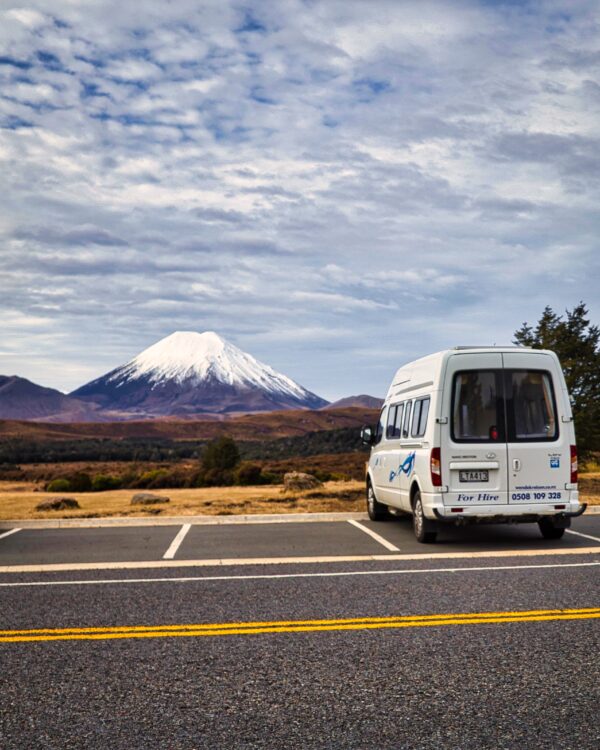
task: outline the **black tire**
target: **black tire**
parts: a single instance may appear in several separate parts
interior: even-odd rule
[[[420,494],[417,490],[413,500],[413,528],[417,541],[421,543],[435,543],[437,535],[437,523],[426,518],[424,514]]]
[[[383,521],[389,519],[387,506],[377,501],[373,488],[369,480],[367,483],[366,497],[367,503],[367,510],[370,520],[377,521]]]
[[[566,529],[556,527],[551,519],[543,519],[538,522],[539,529],[544,539],[552,540],[556,540],[562,538]]]

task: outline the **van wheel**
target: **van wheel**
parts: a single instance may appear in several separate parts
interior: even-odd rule
[[[379,521],[386,520],[388,516],[387,506],[377,501],[371,482],[367,482],[367,510],[370,520]]]
[[[543,519],[538,522],[539,529],[544,539],[549,539],[554,540],[562,538],[564,534],[565,530],[564,528],[557,528],[551,519]]]
[[[413,503],[413,527],[416,539],[421,543],[435,543],[437,535],[437,523],[425,517],[421,499],[420,492],[416,492]]]

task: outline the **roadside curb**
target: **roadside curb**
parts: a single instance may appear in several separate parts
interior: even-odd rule
[[[366,520],[369,516],[364,512],[347,513],[339,512],[320,512],[316,513],[258,514],[219,516],[198,515],[194,516],[136,517],[126,517],[86,518],[23,520],[15,519],[0,521],[0,528],[9,527],[17,527],[21,529],[66,528],[85,528],[143,526],[163,526],[188,524],[199,525],[216,525],[309,522],[320,522],[358,520]]]
[[[116,517],[94,518],[48,519],[33,520],[29,519],[18,519],[0,520],[0,529],[17,527],[22,529],[65,528],[86,528],[144,526],[162,526],[190,524],[197,525],[221,525],[244,524],[310,522],[320,522],[358,520],[368,520],[367,512],[321,512],[313,513],[304,513],[276,514],[254,514],[219,516],[197,515],[184,516],[146,517]],[[596,506],[588,506],[584,516],[600,515],[600,505]]]

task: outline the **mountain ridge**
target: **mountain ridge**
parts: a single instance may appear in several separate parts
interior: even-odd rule
[[[52,388],[42,386],[27,379],[16,375],[8,376],[0,375],[0,418],[4,419],[51,420],[67,417],[73,421],[90,421],[95,419],[96,410],[94,406],[72,397]]]

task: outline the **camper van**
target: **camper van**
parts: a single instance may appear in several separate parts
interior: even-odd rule
[[[517,347],[458,347],[409,362],[397,371],[390,386],[376,427],[363,427],[362,440],[372,447],[366,475],[367,508],[370,519],[378,521],[403,512],[412,514],[415,535],[419,542],[434,542],[441,524],[537,522],[544,539],[559,539],[573,516],[582,514],[587,506],[579,504],[575,435],[570,400],[558,358],[554,352]]]

